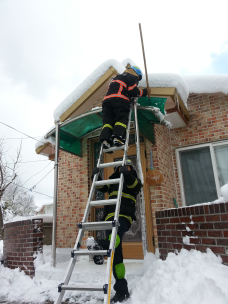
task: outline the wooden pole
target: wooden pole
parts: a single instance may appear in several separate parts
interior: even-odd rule
[[[147,86],[148,94],[149,100],[150,98],[150,92],[148,78],[147,70],[146,61],[144,47],[143,38],[142,34],[141,23],[139,23],[139,27],[141,40],[142,49],[144,62],[145,71]]]

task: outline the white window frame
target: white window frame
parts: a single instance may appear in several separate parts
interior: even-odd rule
[[[180,157],[180,153],[181,151],[194,150],[199,149],[205,147],[209,147],[210,151],[211,159],[215,182],[218,198],[221,197],[220,185],[218,175],[216,159],[215,154],[213,147],[224,145],[228,145],[228,140],[223,140],[225,141],[220,141],[207,143],[179,148],[176,149],[175,152],[177,164],[178,176],[181,194],[182,202],[183,206],[187,206],[186,203],[184,189],[183,178],[181,166]]]

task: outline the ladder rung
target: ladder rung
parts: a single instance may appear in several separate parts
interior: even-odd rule
[[[90,204],[91,207],[98,206],[113,205],[115,205],[117,203],[117,199],[106,199],[108,200],[103,200],[91,201]]]
[[[113,152],[116,151],[120,150],[124,150],[125,146],[126,145],[123,145],[119,147],[115,147],[115,146],[108,149],[103,149],[104,154],[105,153],[113,151]]]
[[[112,179],[99,181],[95,182],[95,186],[98,186],[112,184],[116,184],[120,182],[120,178],[116,178],[118,179]]]
[[[93,286],[89,287],[85,287],[74,285],[62,285],[61,288],[61,290],[75,290],[90,291],[103,291],[103,287]]]
[[[123,165],[123,161],[116,161],[118,162],[104,163],[99,165],[98,168],[102,168],[111,167],[119,166]]]
[[[103,222],[84,222],[83,224],[83,222],[79,224],[79,228],[82,228],[87,231],[105,230],[109,230],[112,229],[113,225],[112,221],[105,221]]]
[[[93,255],[101,255],[106,256],[107,254],[107,250],[84,250],[82,251],[75,251],[74,254],[76,256]]]

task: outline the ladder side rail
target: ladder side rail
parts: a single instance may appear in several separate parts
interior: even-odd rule
[[[137,163],[139,171],[139,173],[142,184],[144,184],[144,180],[143,175],[141,163],[140,143],[139,132],[138,122],[137,111],[137,99],[135,99],[134,102],[134,108],[135,128],[135,137],[137,156]],[[146,221],[145,218],[145,205],[144,192],[143,187],[140,192],[140,202],[141,222],[141,226],[142,236],[143,248],[144,258],[148,250],[147,243]]]
[[[109,304],[110,302],[111,283],[112,271],[112,267],[115,250],[116,239],[118,230],[119,214],[121,202],[122,192],[124,180],[124,177],[121,173],[119,187],[118,191],[117,204],[116,204],[114,220],[116,224],[112,229],[112,234],[110,242],[109,250],[111,250],[111,254],[109,258],[108,256],[106,275],[106,280],[108,288],[107,289],[107,294],[104,294],[104,304]],[[128,145],[130,129],[131,120],[132,108],[132,104],[129,113],[128,124],[127,128],[125,144],[123,160],[122,165],[123,166],[125,165],[126,157],[127,157]]]
[[[97,182],[99,173],[97,173],[96,175],[95,173],[93,180],[89,196],[86,207],[84,215],[82,222],[86,222],[87,221],[90,210],[91,206],[90,208],[90,202],[91,202],[94,195],[95,189],[95,183]],[[101,144],[101,147],[99,157],[97,164],[97,167],[99,167],[103,151],[103,147]]]
[[[84,214],[83,221],[84,223],[87,219],[89,214],[90,208],[90,203],[92,200],[94,194],[95,188],[95,182],[96,182],[98,178],[98,174],[95,174],[91,188],[89,197],[87,202],[86,209]],[[68,285],[76,262],[76,256],[73,258],[71,258],[63,281],[64,281],[64,285]],[[80,229],[75,243],[74,250],[78,251],[79,249],[78,243],[80,245],[84,234],[84,230],[82,229]],[[62,300],[66,290],[62,290],[59,295],[57,299],[54,303],[55,304],[61,304]],[[103,150],[103,146],[101,146],[98,162],[97,164],[99,165],[100,163]]]

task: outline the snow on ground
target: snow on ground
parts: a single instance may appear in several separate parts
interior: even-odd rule
[[[228,267],[221,264],[221,258],[213,254],[209,248],[205,254],[195,250],[188,251],[184,249],[177,255],[171,252],[165,261],[160,260],[152,253],[147,254],[144,263],[140,260],[125,260],[126,276],[128,280],[131,297],[125,304],[150,304],[154,303],[165,304],[226,304],[228,303]],[[45,246],[44,255],[38,255],[36,262],[36,267],[37,274],[35,278],[31,279],[18,269],[11,270],[0,265],[0,280],[1,284],[0,293],[0,301],[3,300],[10,302],[14,301],[32,303],[41,303],[47,300],[54,300],[57,294],[57,286],[62,280],[62,272],[65,270],[68,263],[60,261],[55,269],[50,267],[50,246]],[[75,268],[79,283],[87,280],[92,284],[103,284],[106,263],[101,266],[95,265],[92,261],[88,262],[82,260],[77,263]],[[102,303],[103,296],[103,292],[78,292],[68,292],[65,297],[69,298],[71,303],[85,303],[89,304]]]

